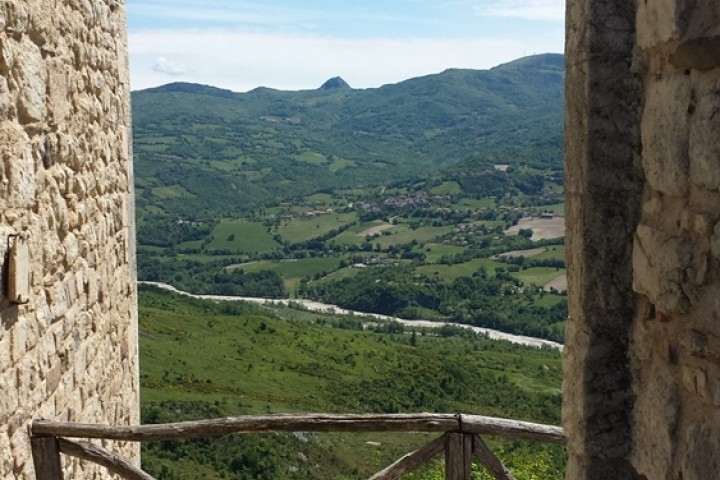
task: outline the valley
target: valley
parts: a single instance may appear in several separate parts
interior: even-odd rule
[[[291,412],[452,412],[477,413],[557,424],[560,419],[560,352],[566,318],[562,125],[563,59],[557,54],[523,58],[487,71],[454,70],[368,90],[322,88],[292,93],[261,88],[242,94],[200,85],[178,83],[133,93],[138,274],[140,285],[140,340],[143,423],[153,423],[256,413]],[[364,478],[426,441],[425,435],[276,434],[147,445],[142,465],[158,479],[215,478]],[[493,441],[492,445],[515,471],[559,480],[564,475],[564,449],[522,442]],[[437,462],[406,478],[435,480],[442,465]],[[254,297],[254,302],[222,301],[234,297]],[[490,478],[478,470],[472,478]]]

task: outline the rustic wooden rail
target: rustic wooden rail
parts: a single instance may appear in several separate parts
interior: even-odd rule
[[[371,477],[370,480],[393,480],[419,467],[445,451],[446,480],[469,480],[472,457],[476,457],[492,476],[499,480],[516,480],[479,435],[485,434],[550,443],[565,444],[563,428],[527,422],[475,415],[452,414],[279,414],[232,417],[198,421],[134,426],[121,426],[65,423],[37,420],[31,426],[31,442],[37,480],[63,480],[60,453],[96,463],[128,480],[154,480],[151,476],[119,457],[90,443],[69,441],[64,437],[140,442],[164,440],[175,440],[250,433],[303,431],[326,432],[435,432],[443,434],[414,452],[410,453]]]

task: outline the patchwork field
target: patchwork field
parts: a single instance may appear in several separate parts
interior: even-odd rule
[[[291,293],[295,292],[300,283],[301,278],[312,277],[319,274],[323,276],[338,269],[342,259],[335,257],[329,257],[327,258],[314,258],[274,261],[259,261],[237,266],[247,272],[254,272],[268,270],[278,273],[283,280],[286,290]]]
[[[292,220],[283,221],[280,226],[278,232],[283,239],[291,243],[303,242],[326,234],[358,219],[357,213],[352,212],[350,213],[332,213],[315,217],[304,218],[296,218]]]
[[[221,220],[211,234],[213,238],[211,242],[207,245],[207,250],[226,250],[235,253],[244,253],[253,254],[272,251],[274,249],[280,247],[280,244],[275,240],[262,223],[243,220]]]

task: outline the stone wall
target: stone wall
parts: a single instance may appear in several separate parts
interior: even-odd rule
[[[0,0],[0,239],[0,258],[3,280],[0,311],[0,478],[34,479],[27,427],[31,419],[42,418],[76,422],[138,423],[137,317],[134,254],[134,221],[130,151],[129,94],[124,3],[117,0]],[[23,234],[29,245],[29,259],[22,264],[30,273],[28,304],[16,305],[8,302],[8,247],[14,234]],[[63,458],[69,478],[91,478],[107,476],[100,470]],[[105,445],[137,462],[139,453],[136,445]]]
[[[673,479],[694,480],[720,478],[720,3],[715,0],[672,0],[629,2],[622,0],[581,0],[568,3],[566,170],[569,258],[570,319],[566,335],[564,421],[570,439],[568,479]]]

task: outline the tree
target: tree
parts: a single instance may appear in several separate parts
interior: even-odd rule
[[[527,239],[530,239],[533,235],[533,231],[531,228],[523,229],[521,228],[518,233],[521,236]]]

